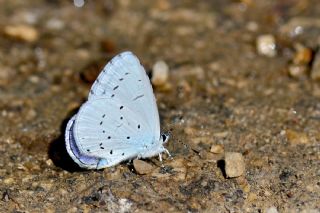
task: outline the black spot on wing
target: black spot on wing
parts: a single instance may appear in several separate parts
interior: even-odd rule
[[[142,95],[139,95],[134,98],[133,101],[135,101],[143,97],[144,97],[143,93]]]

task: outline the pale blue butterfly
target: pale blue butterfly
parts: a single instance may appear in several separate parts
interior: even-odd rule
[[[160,161],[162,161],[161,155],[164,151],[170,156],[168,150],[163,146],[169,138],[167,134],[160,134],[160,126],[158,110],[150,81],[143,67],[137,57],[130,52],[123,52],[112,59],[104,68],[92,86],[89,95],[88,100],[80,107],[79,112],[70,119],[67,125],[65,135],[66,147],[67,151],[71,157],[80,167],[88,169],[98,169],[113,166],[123,161],[136,158],[147,158],[159,155]]]

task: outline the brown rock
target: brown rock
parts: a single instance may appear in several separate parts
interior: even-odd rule
[[[311,49],[304,46],[300,44],[296,44],[295,46],[296,52],[293,59],[293,63],[298,65],[298,64],[302,65],[306,65],[309,64],[312,59],[312,51]]]
[[[286,136],[288,141],[292,144],[305,144],[309,143],[309,139],[307,135],[305,133],[301,132],[297,132],[293,130],[288,129],[287,131],[286,129]]]
[[[18,25],[14,26],[6,26],[4,29],[4,33],[9,37],[20,40],[28,42],[33,42],[37,40],[39,36],[38,31],[34,28],[32,26],[26,25]]]
[[[238,177],[244,174],[245,170],[245,166],[244,159],[243,155],[241,153],[231,152],[226,152],[225,155],[225,170],[227,177],[231,178],[236,177]]]
[[[222,145],[218,144],[216,145],[212,145],[210,151],[211,152],[215,154],[220,154],[224,152],[224,147]]]
[[[146,162],[138,159],[134,159],[136,160],[133,160],[133,165],[135,169],[138,174],[142,175],[150,173],[153,169],[153,166]]]

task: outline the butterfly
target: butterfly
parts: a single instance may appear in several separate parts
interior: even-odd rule
[[[138,158],[147,158],[159,155],[160,162],[162,159],[162,153],[165,152],[170,156],[169,151],[163,146],[169,139],[169,134],[160,134],[160,128],[159,115],[153,90],[149,79],[143,67],[137,57],[132,52],[123,52],[112,59],[103,69],[91,87],[88,99],[80,108],[77,114],[70,119],[66,127],[65,136],[66,149],[73,161],[83,168],[88,169],[100,169],[113,166],[123,161]]]

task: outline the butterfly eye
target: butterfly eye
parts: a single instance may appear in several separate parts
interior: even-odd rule
[[[166,143],[169,139],[169,134],[164,133],[162,134],[161,135],[162,143]]]

